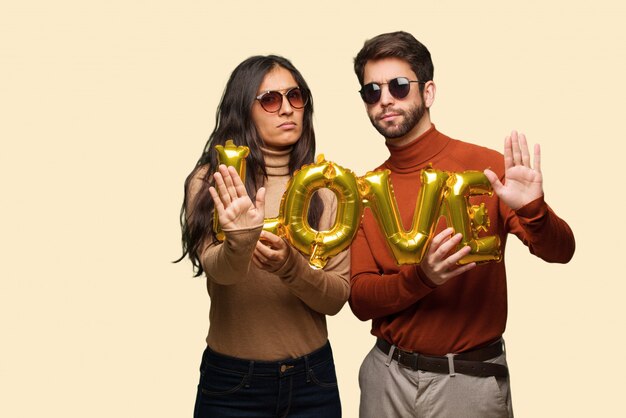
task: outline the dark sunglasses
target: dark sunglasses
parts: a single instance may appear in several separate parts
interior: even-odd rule
[[[397,77],[386,83],[369,83],[363,86],[359,92],[364,102],[368,104],[375,104],[381,99],[382,85],[387,84],[391,95],[397,99],[401,99],[405,97],[409,94],[411,83],[426,84],[423,81],[411,80],[405,77]]]
[[[278,112],[282,106],[283,96],[286,97],[291,107],[298,109],[304,108],[308,101],[308,96],[299,87],[295,87],[282,94],[280,91],[267,91],[256,97],[262,107],[266,112],[273,113]]]

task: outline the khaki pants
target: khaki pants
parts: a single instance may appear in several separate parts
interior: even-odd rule
[[[365,358],[359,371],[359,383],[361,391],[360,408],[360,418],[402,418],[407,417],[432,418],[513,418],[509,378],[477,377],[460,374],[453,376],[422,371],[415,371],[400,366],[375,346]],[[506,365],[506,358],[504,353],[488,362]]]

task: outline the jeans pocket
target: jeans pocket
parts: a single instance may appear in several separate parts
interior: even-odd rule
[[[333,388],[337,387],[337,380],[334,363],[332,360],[329,360],[310,367],[309,371],[309,375],[312,382],[321,387],[329,388]]]
[[[232,394],[238,391],[245,385],[248,376],[245,374],[234,372],[219,368],[209,366],[204,368],[201,374],[200,385],[200,390],[203,395],[208,396],[216,396]]]

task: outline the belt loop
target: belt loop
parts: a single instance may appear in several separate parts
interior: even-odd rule
[[[445,355],[448,359],[449,373],[450,377],[455,377],[454,358],[455,354],[453,353],[449,353]]]
[[[391,345],[385,364],[388,368],[389,367],[392,361],[393,356],[395,349],[396,351],[396,347],[395,345]]]
[[[249,364],[249,370],[247,375],[245,379],[245,387],[248,388],[250,387],[250,382],[252,377],[254,366],[254,361],[250,361]]]
[[[304,358],[306,374],[306,382],[309,383],[310,383],[311,379],[311,372],[309,366],[309,361],[308,356],[307,354]]]

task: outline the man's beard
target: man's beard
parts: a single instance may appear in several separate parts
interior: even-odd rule
[[[411,131],[423,117],[426,109],[423,103],[421,103],[416,106],[411,108],[406,111],[398,109],[389,108],[384,110],[383,113],[391,111],[402,116],[402,121],[396,125],[388,125],[377,119],[378,116],[369,115],[370,121],[377,131],[387,139],[393,139],[402,137]]]

